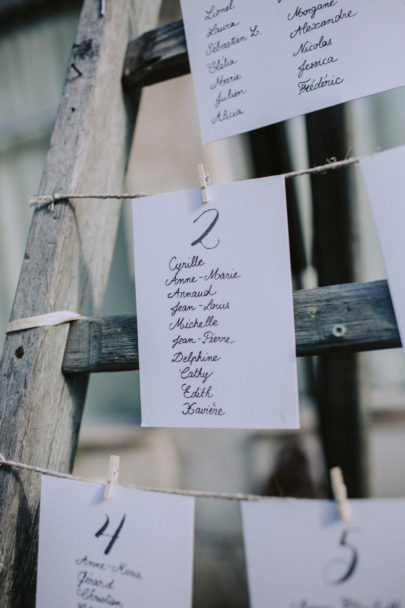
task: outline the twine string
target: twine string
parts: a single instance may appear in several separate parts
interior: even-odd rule
[[[103,200],[110,199],[131,199],[149,196],[149,194],[143,193],[106,193],[102,194],[92,193],[55,193],[35,197],[30,199],[29,205],[36,207],[44,205],[54,205],[68,199],[99,199]],[[326,164],[314,167],[282,174],[285,179],[289,179],[305,175],[309,175],[323,173],[327,171],[334,170],[347,166],[359,163],[361,159],[360,157],[351,157],[346,159],[340,160],[330,159]]]
[[[212,492],[193,490],[171,489],[165,489],[150,487],[131,485],[126,487],[130,489],[134,489],[143,491],[168,494],[173,495],[178,495],[197,498],[205,498],[235,501],[258,501],[281,500],[274,497],[268,497],[251,494],[239,493],[226,493]],[[69,474],[51,470],[42,467],[26,464],[12,460],[8,460],[0,453],[0,469],[5,466],[37,473],[53,477],[84,482],[89,482],[89,480]]]

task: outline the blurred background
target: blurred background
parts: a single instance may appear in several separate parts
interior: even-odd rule
[[[405,477],[402,466],[405,456],[405,361],[402,349],[359,354],[337,354],[298,360],[302,428],[299,432],[151,429],[140,429],[139,380],[137,372],[92,374],[84,415],[74,473],[89,479],[104,480],[110,452],[121,455],[120,483],[131,485],[304,497],[328,496],[327,468],[342,465],[350,496],[405,497]],[[214,184],[300,169],[351,156],[364,155],[405,143],[405,87],[294,119],[244,135],[202,146],[190,75],[144,88],[128,170],[126,192],[158,193],[198,186],[197,163],[205,162]],[[4,338],[32,214],[27,201],[37,191],[81,6],[80,0],[1,0],[0,9],[0,329]],[[295,288],[385,278],[385,271],[365,192],[356,166],[310,178],[306,175],[287,182],[292,269]],[[195,606],[248,606],[244,557],[238,504],[201,498],[197,502],[195,580]],[[135,303],[130,204],[124,204],[103,314],[135,314]],[[177,0],[165,0],[162,7],[161,24],[182,17]]]

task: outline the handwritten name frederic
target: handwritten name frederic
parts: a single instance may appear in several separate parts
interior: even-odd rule
[[[316,78],[308,79],[304,81],[300,81],[298,84],[299,91],[299,95],[312,92],[326,87],[336,86],[341,84],[345,81],[342,77],[338,76],[329,78],[327,74],[317,79]]]

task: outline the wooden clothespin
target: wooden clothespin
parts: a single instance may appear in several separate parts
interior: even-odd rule
[[[339,515],[341,521],[346,522],[348,521],[348,512],[347,493],[347,489],[344,480],[341,468],[339,467],[335,467],[330,470],[330,477],[332,489],[333,494],[336,502]]]
[[[107,475],[107,479],[104,492],[104,500],[110,500],[112,496],[112,486],[117,484],[119,472],[119,467],[120,457],[116,455],[110,455],[108,471]]]
[[[208,188],[210,184],[210,178],[209,174],[205,169],[203,164],[199,164],[198,167],[199,176],[201,191],[201,195],[203,203],[205,204],[209,202],[208,189]]]

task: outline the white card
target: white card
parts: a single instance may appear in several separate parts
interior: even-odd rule
[[[43,477],[41,494],[37,591],[36,608],[95,608],[99,606],[113,606],[117,608],[172,606],[187,608],[191,607],[194,521],[194,498],[185,497],[114,487],[112,500],[103,500],[104,485]]]
[[[405,500],[349,500],[349,523],[343,523],[338,519],[336,506],[332,501],[312,500],[284,500],[255,503],[242,503],[242,512],[251,608],[356,608],[403,608],[405,599],[404,572],[405,568]]]
[[[199,189],[147,197],[135,200],[133,205],[136,291],[139,345],[142,424],[146,426],[225,428],[296,428],[298,424],[298,407],[293,310],[284,181],[282,177],[251,180],[209,187],[210,203],[203,206]]]
[[[405,146],[401,146],[360,160],[360,166],[366,186],[385,263],[389,286],[402,343],[405,344],[405,283],[404,279],[405,257],[405,215],[404,196],[405,180],[404,176],[405,156]]]
[[[203,143],[251,130],[295,116],[405,84],[403,65],[405,42],[402,25],[405,20],[405,2],[396,0],[331,0],[324,2],[285,0],[181,0],[188,49],[199,115]]]

